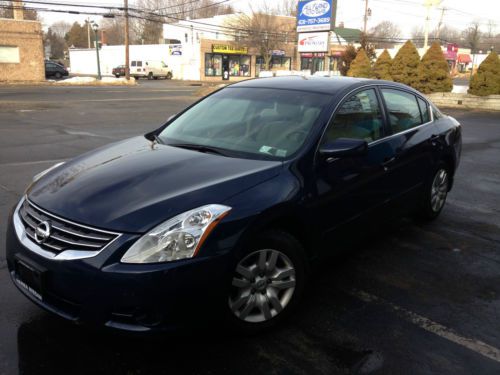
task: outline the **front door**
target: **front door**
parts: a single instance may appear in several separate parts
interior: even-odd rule
[[[228,55],[223,55],[222,58],[222,74],[223,80],[228,80],[229,78],[229,68],[230,70],[229,63],[229,59]]]
[[[327,159],[317,156],[316,171],[316,206],[314,210],[321,228],[327,239],[338,229],[349,223],[361,218],[383,204],[389,197],[390,188],[385,163],[389,163],[393,160],[395,152],[385,137],[386,133],[382,108],[377,91],[373,88],[368,88],[349,95],[339,107],[332,122],[328,125],[320,144],[327,144],[339,138],[364,139],[368,144],[368,151],[364,155],[331,159]]]

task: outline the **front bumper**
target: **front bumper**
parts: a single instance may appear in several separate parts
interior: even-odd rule
[[[228,284],[229,256],[228,252],[219,252],[209,256],[160,264],[138,265],[120,263],[121,256],[139,236],[125,233],[115,242],[93,257],[81,259],[57,260],[38,254],[21,242],[22,236],[17,232],[13,222],[14,216],[18,214],[13,211],[10,216],[7,232],[7,260],[9,272],[14,283],[22,293],[39,306],[66,319],[76,322],[87,322],[130,331],[166,330],[190,325],[194,321],[199,322],[201,317],[218,316],[217,306],[222,307]],[[40,293],[34,293],[19,281],[18,266],[21,262],[43,272],[43,286]]]

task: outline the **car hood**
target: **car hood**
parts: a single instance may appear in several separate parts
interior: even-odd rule
[[[49,172],[27,190],[27,195],[31,201],[47,211],[66,219],[100,228],[124,232],[143,233],[163,221],[187,210],[207,204],[222,203],[232,196],[276,176],[281,169],[282,162],[233,158],[210,154],[154,143],[141,136],[107,146],[80,156]]]

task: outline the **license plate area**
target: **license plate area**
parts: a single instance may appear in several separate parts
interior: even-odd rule
[[[27,292],[38,300],[43,301],[44,282],[45,270],[44,270],[30,262],[25,261],[18,258],[15,263],[15,273],[16,283]]]

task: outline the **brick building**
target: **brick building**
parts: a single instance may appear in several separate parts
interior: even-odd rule
[[[265,68],[264,58],[259,52],[257,46],[252,46],[250,42],[236,41],[238,32],[234,30],[234,26],[230,26],[240,14],[217,15],[211,18],[191,20],[182,20],[175,24],[164,24],[164,42],[177,46],[172,52],[168,60],[178,59],[182,68],[178,73],[174,71],[174,78],[211,81],[222,81],[224,71],[228,72],[230,81],[237,81],[260,76],[259,72]],[[295,28],[295,17],[273,16],[277,25],[281,25],[284,30],[290,30],[290,37],[277,45],[272,54],[269,70],[274,71],[290,71],[299,69],[299,61],[297,57],[297,45],[292,32]]]
[[[14,9],[14,19],[8,19],[0,18],[0,82],[31,81],[41,81],[45,79],[44,53],[43,46],[42,31],[40,22],[24,20],[22,9]]]

